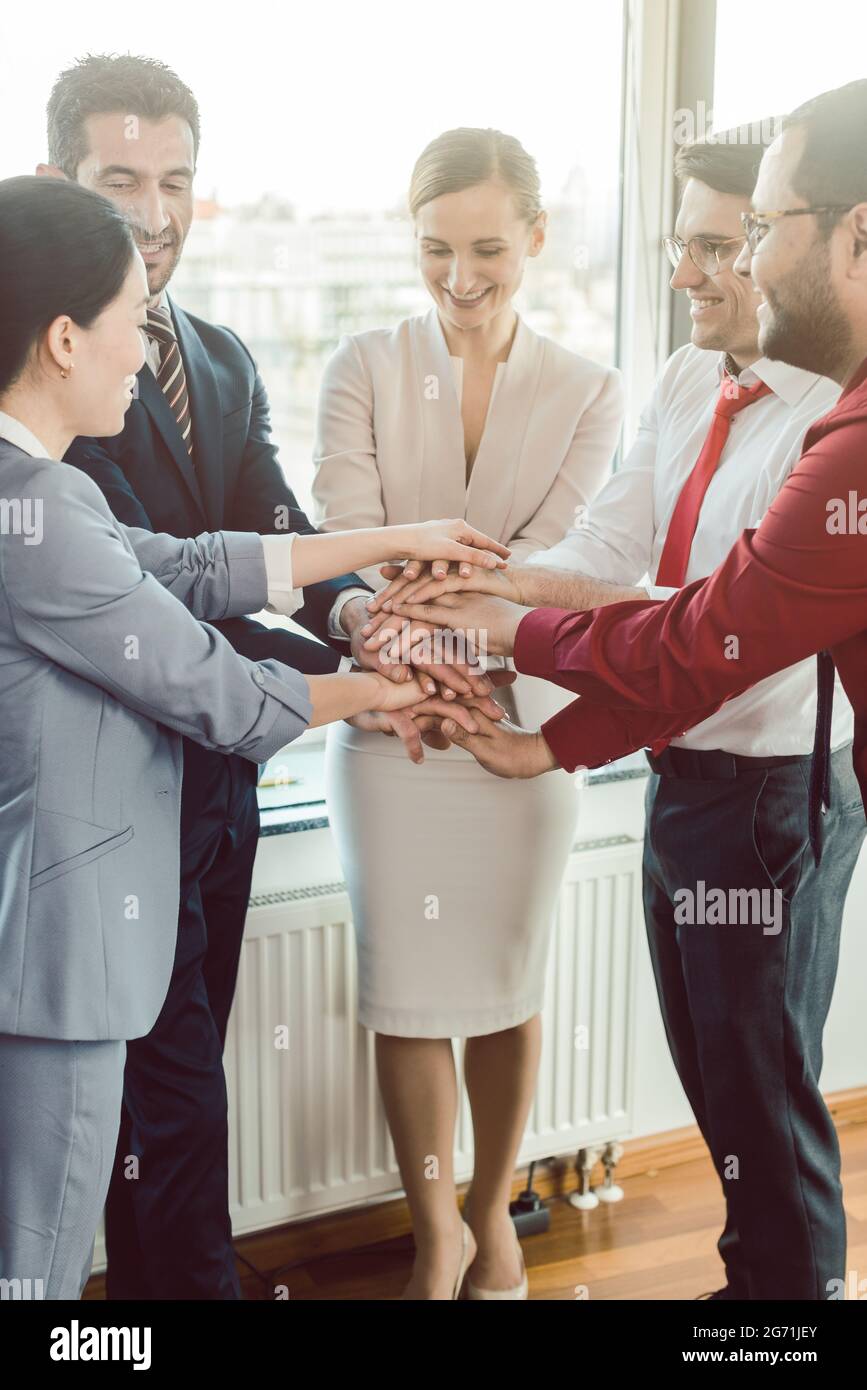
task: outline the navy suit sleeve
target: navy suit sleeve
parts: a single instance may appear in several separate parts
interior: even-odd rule
[[[149,530],[155,532],[155,528],[145,508],[130,486],[122,470],[99,445],[90,440],[80,437],[75,439],[64,457],[64,463],[73,465],[89,475],[101,489],[114,516],[125,525]]]
[[[231,529],[256,531],[262,534],[293,530],[301,534],[316,534],[316,529],[301,508],[281,469],[271,435],[269,406],[264,384],[256,370],[249,430],[244,452],[241,475],[231,518]],[[328,616],[338,595],[347,587],[359,587],[374,592],[357,574],[346,574],[337,578],[306,586],[304,606],[293,614],[293,620],[324,641],[328,641]]]
[[[240,617],[212,623],[241,655],[256,661],[273,658],[305,674],[328,674],[336,671],[340,663],[339,651],[281,628],[269,628],[247,617]],[[90,441],[76,439],[65,456],[65,462],[79,468],[93,479],[103,492],[114,516],[126,525],[154,531],[154,526],[142,503],[133,492],[122,470],[99,446]]]
[[[342,656],[335,649],[282,628],[270,628],[249,618],[244,617],[224,620],[210,624],[223,634],[238,653],[252,660],[258,661],[269,658],[274,658],[304,674],[330,674],[337,671]]]

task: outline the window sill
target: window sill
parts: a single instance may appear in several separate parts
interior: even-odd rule
[[[260,810],[260,837],[329,828],[329,821],[324,788],[324,740],[304,742],[303,736],[271,759],[261,780],[269,780],[269,774],[277,779],[274,785],[264,786],[260,783],[257,793]],[[602,768],[589,771],[587,778],[588,787],[646,777],[649,770],[644,754],[639,752]]]

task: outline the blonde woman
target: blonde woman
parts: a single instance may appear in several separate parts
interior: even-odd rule
[[[576,790],[566,772],[527,782],[494,780],[458,747],[431,748],[421,769],[405,757],[400,741],[378,733],[390,716],[334,726],[327,743],[327,793],[331,820],[351,899],[358,944],[360,1021],[375,1032],[379,1082],[414,1225],[416,1260],[404,1299],[457,1298],[466,1269],[469,1298],[527,1298],[526,1276],[509,1209],[511,1181],[536,1081],[541,1038],[540,1019],[552,917],[577,818]],[[318,412],[314,505],[323,531],[408,522],[446,514],[466,519],[511,547],[511,564],[560,540],[606,477],[622,421],[620,374],[565,350],[534,332],[512,307],[528,258],[540,255],[546,236],[536,165],[516,140],[495,130],[456,129],[432,141],[415,165],[409,197],[421,275],[435,307],[389,328],[344,337],[325,370]],[[474,1127],[474,1177],[461,1222],[452,1163],[457,1093],[451,1038],[465,1038],[465,1074]],[[570,697],[529,677],[495,692],[509,716],[534,727]],[[387,584],[378,567],[361,572],[377,592]]]

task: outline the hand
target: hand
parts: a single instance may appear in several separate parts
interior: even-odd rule
[[[409,559],[433,561],[437,567],[434,572],[441,578],[447,571],[449,561],[462,562],[491,569],[504,566],[510,552],[508,548],[471,526],[462,519],[432,521],[388,528],[393,531],[398,553]]]
[[[560,767],[540,732],[530,732],[520,728],[507,719],[497,722],[487,719],[482,713],[477,713],[474,720],[479,726],[478,733],[472,734],[450,717],[442,722],[442,732],[455,744],[468,749],[482,766],[495,775],[508,778],[529,778]]]
[[[393,601],[399,598],[404,603],[431,603],[446,593],[473,591],[491,594],[520,604],[524,602],[519,580],[520,569],[515,566],[487,570],[479,566],[451,565],[443,578],[435,578],[432,566],[413,560],[393,575],[397,566],[382,566],[381,573],[386,577],[392,578],[392,582],[366,602],[370,616],[392,609]]]
[[[471,631],[476,648],[497,655],[509,656],[513,652],[517,628],[524,617],[532,610],[500,598],[482,594],[446,594],[433,604],[403,604],[396,599],[393,604],[394,616],[450,629],[460,633]],[[366,640],[365,647],[378,643],[381,638],[381,630]]]
[[[378,732],[391,737],[399,737],[410,760],[417,764],[424,763],[422,744],[427,743],[434,748],[445,749],[450,746],[450,741],[440,733],[440,725],[445,714],[453,715],[462,727],[472,732],[478,729],[468,711],[447,705],[444,701],[432,700],[416,707],[388,712],[368,711],[352,717],[345,722],[368,732]],[[430,705],[436,706],[436,712],[424,713],[419,712]]]
[[[465,731],[472,733],[479,732],[472,711],[475,704],[492,719],[503,718],[503,710],[489,697],[481,697],[476,701],[473,696],[456,703],[448,703],[436,696],[420,702],[409,708],[387,712],[368,711],[345,721],[359,728],[401,738],[410,761],[420,764],[424,761],[422,742],[427,742],[430,746],[442,749],[448,748],[451,741],[440,733],[440,725],[446,716]]]
[[[447,719],[451,728],[453,723],[469,733],[478,732],[478,717],[483,717],[490,721],[499,721],[506,717],[504,709],[490,696],[478,696],[472,695],[459,698],[448,704],[438,699],[427,700],[408,711],[401,712],[401,718],[409,718],[419,732],[419,743],[410,743],[410,737],[400,730],[396,730],[404,740],[405,747],[412,760],[420,763],[424,760],[420,742],[425,743],[436,749],[446,750],[452,741],[442,732]],[[517,673],[503,670],[491,672],[490,685],[495,689],[514,683]]]
[[[349,637],[352,659],[360,669],[375,671],[398,683],[409,680],[413,673],[409,665],[400,663],[388,648],[375,649],[366,647],[363,629],[367,615],[366,601],[360,598],[348,600],[341,610],[339,622]],[[427,675],[419,677],[425,693],[434,695],[437,688],[431,676]]]
[[[403,663],[405,667],[411,664],[414,669],[439,682],[439,692],[446,700],[459,695],[485,695],[492,689],[490,681],[480,664],[474,647],[462,634],[448,633],[418,621],[396,620],[387,614],[382,614],[383,622],[377,624],[377,631],[364,641],[362,648],[369,664],[373,653],[387,672],[391,663]]]
[[[467,696],[448,703],[436,697],[409,708],[390,712],[364,712],[345,721],[365,731],[400,737],[407,754],[414,763],[421,764],[424,760],[422,743],[443,751],[450,746],[450,740],[440,731],[444,716],[454,721],[469,732],[478,732],[478,726],[474,721],[473,709],[493,720],[505,718],[505,711],[489,696]],[[489,684],[493,687],[501,687],[512,683],[516,679],[515,672],[494,671]]]
[[[422,686],[418,677],[413,677],[407,681],[397,684],[378,672],[364,672],[365,678],[372,683],[373,695],[367,707],[374,712],[389,712],[408,708],[432,698]]]

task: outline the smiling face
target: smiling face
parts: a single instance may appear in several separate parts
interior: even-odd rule
[[[742,276],[750,275],[761,297],[758,309],[760,351],[767,356],[841,381],[851,349],[853,331],[841,298],[846,286],[845,270],[839,226],[829,238],[824,236],[814,215],[773,219],[753,256],[746,246],[738,258],[737,269]],[[806,200],[793,192],[792,184],[806,137],[803,129],[795,128],[778,136],[763,157],[752,202],[758,214],[809,206]]]
[[[540,214],[533,226],[519,216],[513,193],[502,184],[490,180],[460,191],[441,195],[419,208],[415,221],[421,275],[443,319],[460,331],[482,327],[510,305],[511,299],[520,286],[527,257],[538,255],[544,244],[545,213]]]
[[[72,438],[77,435],[100,437],[115,435],[123,429],[125,415],[133,398],[136,376],[145,361],[145,343],[143,335],[149,291],[145,268],[140,256],[135,252],[120,292],[103,310],[88,328],[82,328],[63,315],[47,329],[47,347],[53,359],[50,374],[54,379],[56,364],[69,373],[58,392],[62,404],[64,420]]]
[[[179,259],[193,216],[194,141],[191,127],[179,116],[170,116],[156,122],[118,112],[89,116],[85,123],[88,153],[78,166],[76,181],[113,201],[129,219],[140,255],[146,267],[150,295],[155,298],[167,284]]]
[[[759,357],[757,310],[758,297],[751,283],[735,273],[734,265],[739,249],[739,242],[719,249],[721,270],[710,276],[697,268],[685,250],[670,282],[673,289],[685,291],[689,299],[692,323],[691,340],[698,348],[727,352],[743,367]],[[744,236],[740,215],[749,210],[749,200],[737,194],[719,192],[695,178],[689,178],[685,184],[674,233],[684,244],[694,237],[700,237],[712,244]]]

